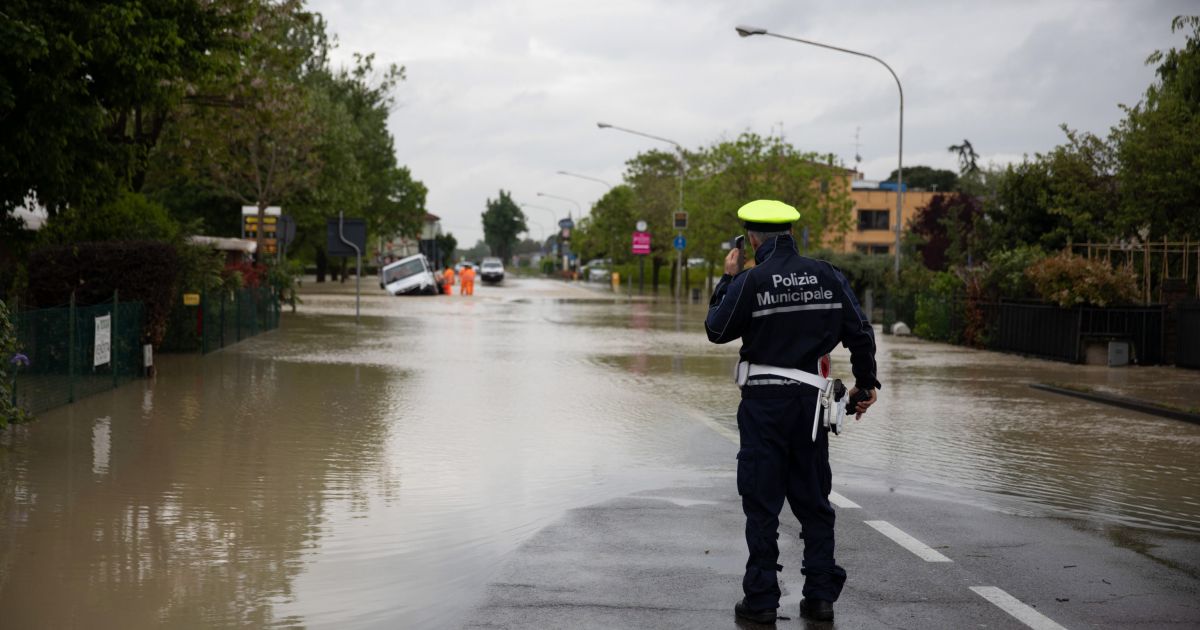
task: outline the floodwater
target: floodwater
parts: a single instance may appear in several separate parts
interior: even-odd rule
[[[608,294],[549,281],[513,279],[501,287],[477,286],[475,297],[390,298],[365,282],[361,325],[354,325],[354,297],[338,286],[329,294],[308,293],[298,315],[285,315],[282,329],[204,357],[162,356],[159,377],[77,402],[0,436],[0,626],[18,628],[265,627],[456,628],[506,554],[572,508],[734,467],[695,444],[699,413],[733,429],[737,392],[728,379],[737,344],[713,347],[703,336],[704,305],[616,301]],[[1071,383],[1195,407],[1197,373],[1164,368],[1090,369],[880,335],[881,402],[833,442],[835,477],[907,491],[938,494],[992,508],[1200,540],[1200,427],[1032,390],[1032,382]],[[848,374],[847,356],[838,354],[834,368]]]

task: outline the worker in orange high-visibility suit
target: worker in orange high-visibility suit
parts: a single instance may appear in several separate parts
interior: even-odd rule
[[[474,267],[466,266],[465,265],[460,275],[460,295],[468,296],[473,295],[473,291],[475,275]]]
[[[443,290],[445,295],[452,295],[452,291],[455,280],[455,274],[453,268],[447,265],[443,273]]]

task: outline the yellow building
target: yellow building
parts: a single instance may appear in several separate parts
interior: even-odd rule
[[[896,190],[884,190],[858,179],[850,191],[853,204],[849,230],[843,236],[840,243],[835,243],[834,248],[843,252],[858,252],[870,254],[892,254],[895,243],[895,229],[897,194]],[[928,205],[935,192],[909,189],[903,194],[902,230],[907,231],[909,223],[919,209]]]

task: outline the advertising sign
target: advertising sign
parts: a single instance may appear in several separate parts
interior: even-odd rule
[[[632,233],[632,244],[631,253],[635,255],[646,255],[650,254],[651,248],[651,234],[647,232],[636,231]]]

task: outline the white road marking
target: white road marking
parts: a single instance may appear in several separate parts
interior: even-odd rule
[[[829,501],[839,508],[851,509],[862,508],[858,504],[835,491],[831,491],[829,497]]]
[[[740,437],[737,432],[717,422],[710,417],[696,410],[689,408],[684,408],[687,414],[708,427],[731,442],[736,445],[740,444]],[[839,508],[848,509],[861,509],[861,506],[843,495],[835,491],[831,491],[829,498],[830,502]]]
[[[1012,596],[1000,588],[992,586],[973,586],[969,588],[1033,630],[1066,630],[1065,628]]]
[[[952,560],[904,532],[886,521],[865,521],[865,523],[927,562],[952,562]]]

